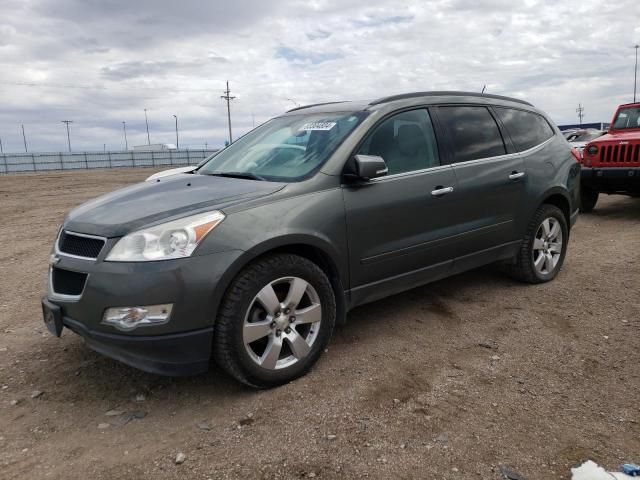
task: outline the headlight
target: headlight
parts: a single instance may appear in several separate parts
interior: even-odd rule
[[[598,150],[598,148],[596,145],[592,145],[587,148],[587,152],[591,155],[593,155],[597,154]]]
[[[128,234],[119,240],[107,256],[106,261],[132,262],[165,260],[190,256],[208,233],[224,220],[225,216],[220,210],[206,213],[190,216]]]

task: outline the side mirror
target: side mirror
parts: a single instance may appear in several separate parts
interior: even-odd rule
[[[359,179],[368,180],[384,176],[388,173],[388,168],[383,158],[379,156],[365,155],[355,155],[355,174]]]

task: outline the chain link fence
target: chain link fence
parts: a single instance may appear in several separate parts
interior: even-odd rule
[[[149,151],[126,150],[122,151],[88,152],[56,153],[22,153],[0,154],[0,174],[41,171],[110,168],[176,166],[196,165],[204,159],[217,151],[216,149],[197,150],[181,149],[179,150]]]

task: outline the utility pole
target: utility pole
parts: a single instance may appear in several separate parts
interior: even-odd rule
[[[576,110],[576,111],[578,114],[579,119],[579,123],[580,125],[582,124],[582,120],[584,116],[584,108],[580,103],[578,107]]]
[[[1,154],[5,153],[3,151],[3,147],[1,137],[0,140],[0,154]]]
[[[232,129],[231,125],[230,108],[230,101],[236,98],[236,97],[230,95],[229,83],[227,80],[226,85],[227,86],[226,91],[222,92],[226,95],[221,96],[221,98],[226,100],[227,104],[228,116],[229,142],[229,144],[231,144],[233,140],[232,139]]]
[[[23,137],[23,140],[24,144],[25,152],[28,152],[26,138],[25,133],[24,126],[22,123],[21,125]]]
[[[179,149],[178,129],[178,122],[177,117],[174,113],[173,117],[175,118],[175,124],[176,142],[176,149]]]
[[[638,50],[640,47],[637,43],[634,47],[635,49],[635,60],[634,81],[634,96],[633,101],[635,104],[636,100],[637,80],[638,60]]]
[[[122,121],[124,134],[125,146],[125,150],[128,150],[128,145],[126,129],[126,122],[124,121]]]
[[[69,128],[69,124],[74,122],[73,121],[67,120],[65,120],[61,121],[61,122],[66,124],[67,135],[68,139],[68,148],[69,152],[71,152],[70,139]]]
[[[148,140],[148,145],[150,145],[149,127],[148,122],[147,114],[147,110],[146,108],[144,109],[145,117],[146,128]]]

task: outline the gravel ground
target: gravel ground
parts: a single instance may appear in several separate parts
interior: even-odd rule
[[[346,326],[339,329],[317,366],[307,376],[281,388],[257,392],[244,388],[217,371],[191,378],[167,378],[143,373],[89,351],[78,336],[66,330],[60,340],[49,335],[42,323],[39,300],[44,291],[50,246],[66,211],[88,198],[145,178],[152,170],[65,172],[0,176],[0,477],[4,479],[63,479],[378,478],[499,479],[501,466],[507,465],[528,479],[570,478],[569,469],[590,458],[611,470],[626,461],[640,462],[640,391],[638,340],[640,301],[640,199],[604,197],[592,215],[582,215],[574,229],[564,269],[553,283],[536,286],[518,284],[491,268],[479,269],[352,310]]]

